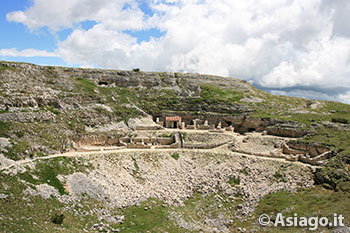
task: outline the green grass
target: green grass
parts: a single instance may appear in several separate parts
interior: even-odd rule
[[[56,108],[49,106],[51,107],[47,107],[46,109],[51,112],[55,114],[55,115],[59,115],[61,112]]]
[[[66,206],[55,198],[44,199],[39,196],[32,196],[28,195],[24,198],[23,192],[26,188],[23,182],[19,181],[25,178],[29,178],[28,177],[5,174],[0,171],[0,175],[2,184],[0,187],[0,193],[4,194],[9,196],[0,199],[0,215],[2,218],[0,222],[0,232],[24,232],[32,233],[57,232],[57,227],[61,227],[60,232],[80,232],[84,228],[90,230],[93,224],[99,222],[98,217],[90,214],[84,217],[76,215],[74,212],[69,210],[70,208],[75,209],[74,205],[67,208]],[[85,210],[89,211],[93,208],[102,208],[94,200],[86,199],[80,202]],[[57,214],[64,214],[63,225],[57,225],[52,222],[52,218]],[[6,183],[7,189],[3,188]],[[32,176],[30,179],[36,180]]]
[[[200,100],[211,104],[229,103],[233,103],[239,101],[243,96],[241,93],[234,91],[230,89],[224,89],[214,85],[208,84],[201,84],[200,87],[201,87]]]
[[[11,129],[8,133],[15,134],[19,139],[15,139],[15,141],[21,141],[25,142],[30,145],[37,144],[45,147],[49,150],[44,153],[49,153],[53,150],[57,151],[61,151],[64,143],[68,141],[69,135],[67,133],[68,129],[73,131],[77,134],[84,133],[85,129],[82,123],[77,122],[76,118],[70,119],[67,115],[67,113],[59,113],[60,117],[58,118],[56,122],[42,122],[39,124],[35,122],[33,123],[29,123],[11,122]],[[33,148],[30,149],[35,153],[43,151],[37,151]]]
[[[0,65],[0,72],[7,70],[16,71],[16,67],[13,67],[5,66],[1,64]]]
[[[6,122],[0,121],[0,136],[3,137],[8,137],[9,135],[8,133],[10,129],[10,123]]]
[[[76,78],[77,83],[77,87],[81,89],[83,89],[86,94],[95,95],[96,95],[95,90],[97,87],[98,86],[94,83],[84,78]]]
[[[341,153],[346,153],[350,152],[350,143],[349,145],[348,140],[350,137],[350,132],[348,131],[344,131],[322,127],[315,128],[315,132],[310,134],[301,140],[312,143],[322,143],[329,146],[335,151]]]
[[[57,177],[59,174],[64,175],[72,174],[72,173],[80,171],[84,171],[88,168],[82,165],[82,160],[79,160],[62,157],[59,157],[48,160],[45,160],[37,162],[36,166],[34,171],[27,170],[27,172],[22,173],[18,176],[22,179],[32,184],[36,185],[45,183],[54,187],[58,190],[60,194],[67,194],[66,190],[65,190],[64,186]]]
[[[185,230],[175,225],[174,221],[169,218],[168,208],[163,207],[164,203],[155,199],[150,199],[142,203],[138,206],[127,207],[123,213],[126,217],[121,229],[121,232],[139,233],[140,232],[163,232],[176,233],[185,232]]]
[[[18,140],[17,142],[12,144],[13,145],[6,148],[7,152],[4,152],[4,155],[9,158],[13,160],[19,160],[24,158],[27,156],[24,154],[27,150],[32,156],[34,155],[31,150],[30,144],[27,142]]]
[[[350,193],[342,192],[336,192],[325,189],[317,185],[316,187],[300,190],[296,193],[292,193],[285,191],[279,191],[265,196],[260,202],[256,209],[254,217],[241,225],[250,226],[254,223],[261,214],[266,214],[270,216],[272,221],[277,214],[278,213],[282,213],[286,217],[294,216],[296,212],[298,216],[309,217],[328,217],[331,221],[334,213],[341,214],[345,217],[345,221],[348,225],[350,222],[350,209],[345,203],[350,203]],[[270,227],[268,232],[296,232],[296,230],[301,228],[287,227]]]

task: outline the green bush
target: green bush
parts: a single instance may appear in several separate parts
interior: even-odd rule
[[[159,136],[169,138],[171,137],[175,134],[173,133],[169,133],[171,134],[165,133],[164,133]]]
[[[174,153],[170,156],[176,160],[180,159],[179,158],[179,154],[178,153]]]
[[[228,183],[233,186],[235,185],[239,185],[240,183],[240,178],[239,177],[235,178],[237,177],[230,177]]]
[[[63,225],[64,215],[62,214],[58,214],[56,213],[52,218],[52,222],[55,224],[61,225],[62,223]]]
[[[247,170],[246,169],[242,169],[238,172],[247,176],[248,174]]]
[[[285,178],[284,177],[280,172],[276,171],[273,176],[277,181],[280,181],[286,183],[287,182]]]
[[[331,121],[337,123],[339,123],[348,124],[348,120],[347,119],[338,117],[339,118],[332,118]]]

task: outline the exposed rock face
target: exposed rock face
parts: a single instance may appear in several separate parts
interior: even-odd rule
[[[117,155],[93,156],[94,163],[99,169],[93,170],[86,176],[79,174],[69,176],[69,185],[72,193],[79,194],[85,191],[89,195],[107,196],[111,205],[122,207],[136,204],[151,197],[163,200],[170,204],[180,205],[196,191],[206,194],[215,193],[220,190],[228,195],[234,196],[238,194],[242,195],[245,201],[240,212],[245,216],[251,212],[259,200],[267,194],[281,189],[294,190],[300,185],[306,187],[314,184],[309,168],[291,165],[286,172],[286,182],[276,181],[272,175],[285,163],[251,158],[242,159],[239,155],[217,154],[213,156],[205,152],[179,152],[179,159],[175,160],[170,157],[171,152],[157,152],[147,152],[121,153]],[[240,177],[240,185],[234,186],[227,183],[230,177]],[[242,174],[242,170],[246,170],[246,174]]]
[[[323,153],[330,151],[331,150],[327,147],[323,145],[314,143],[308,143],[300,141],[289,141],[287,144],[289,148],[294,150],[295,151],[301,151],[309,154],[313,157],[315,157]]]
[[[290,141],[285,144],[282,145],[282,153],[288,155],[286,159],[293,161],[299,161],[307,163],[314,165],[321,165],[329,158],[333,155],[333,153],[328,147],[321,145],[313,143],[313,144],[300,141]]]
[[[277,126],[273,126],[267,127],[267,133],[271,135],[273,135],[285,137],[290,137],[297,138],[305,136],[308,133],[295,127],[289,127],[289,125],[275,125]]]
[[[6,113],[0,114],[0,121],[6,122],[13,121],[24,123],[25,122],[32,122],[39,121],[37,122],[49,121],[54,122],[56,118],[56,115],[50,112],[18,112],[14,113]]]

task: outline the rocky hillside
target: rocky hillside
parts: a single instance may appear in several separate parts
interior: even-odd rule
[[[251,128],[258,130],[264,130],[268,127],[273,134],[288,135],[287,130],[294,130],[296,135],[302,136],[307,133],[303,140],[311,143],[315,142],[325,144],[344,157],[350,153],[350,147],[347,141],[350,136],[350,106],[336,102],[320,101],[315,101],[282,96],[274,96],[256,89],[246,82],[238,79],[195,74],[144,72],[138,70],[130,71],[122,71],[39,66],[22,63],[0,62],[0,137],[10,138],[12,146],[7,149],[3,148],[3,153],[9,158],[17,160],[29,157],[41,156],[70,150],[74,145],[74,140],[84,135],[94,133],[121,134],[126,127],[127,120],[147,113],[153,116],[179,115],[199,118],[218,117],[235,117],[238,122],[235,129],[244,132]]]
[[[60,230],[75,231],[83,228],[87,231],[110,231],[123,228],[126,232],[140,232],[139,224],[145,224],[151,232],[200,232],[204,230],[220,232],[231,232],[238,227],[258,231],[255,223],[257,212],[272,211],[266,203],[288,203],[282,207],[290,207],[287,200],[300,201],[302,195],[312,199],[312,191],[303,188],[322,183],[327,190],[317,186],[313,191],[319,193],[321,201],[333,196],[339,198],[332,201],[337,211],[345,211],[337,200],[348,201],[350,190],[350,106],[341,103],[271,95],[255,88],[247,82],[238,79],[196,74],[143,72],[138,70],[128,71],[51,67],[1,61],[0,69],[0,167],[7,167],[14,163],[13,169],[1,171],[0,199],[6,208],[0,214],[0,231],[15,232],[21,224],[21,217],[35,213],[40,215],[38,222],[26,219],[24,225],[35,233],[54,217],[58,222],[60,217],[53,214],[63,213],[69,223]],[[179,115],[186,119],[221,120],[235,127],[235,131],[242,134],[249,131],[266,132],[271,135],[297,137],[295,145],[310,146],[319,145],[331,149],[333,157],[322,167],[312,171],[274,161],[265,161],[262,167],[260,161],[242,156],[236,159],[226,157],[232,152],[217,153],[213,158],[213,152],[194,153],[172,151],[145,155],[141,153],[107,155],[103,156],[56,158],[46,156],[76,150],[76,142],[82,138],[104,135],[113,137],[129,135],[136,118],[146,115],[156,117]],[[147,215],[170,222],[169,224],[154,225]],[[33,206],[38,209],[29,208],[29,212],[20,209],[21,205]],[[303,187],[299,194],[286,193],[278,190],[296,191]],[[19,213],[12,215],[11,205],[17,206]],[[41,200],[53,210],[49,212],[40,204]],[[296,206],[299,211],[311,214],[302,206]],[[244,223],[229,220],[233,218],[248,220]],[[198,210],[207,207],[209,215]],[[188,141],[199,139],[188,134]],[[46,230],[59,229],[55,224]],[[115,195],[114,190],[119,190],[120,195]],[[14,225],[9,224],[15,218]],[[45,216],[39,214],[44,210]],[[341,191],[336,194],[332,190]]]

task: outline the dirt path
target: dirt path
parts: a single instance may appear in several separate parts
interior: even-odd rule
[[[226,144],[219,147],[205,150],[201,149],[186,149],[182,148],[160,149],[137,149],[121,148],[117,148],[113,149],[109,147],[99,147],[98,151],[96,147],[91,151],[74,151],[63,153],[50,155],[41,157],[37,157],[33,159],[29,159],[14,161],[9,166],[1,167],[0,171],[11,169],[13,167],[21,166],[22,165],[32,163],[36,161],[45,160],[60,157],[81,157],[94,154],[97,155],[114,154],[118,153],[143,152],[147,152],[170,151],[190,151],[203,152],[203,151],[215,153],[227,153],[233,156],[237,156],[238,155],[247,157],[252,158],[256,158],[276,161],[297,164],[301,166],[312,167],[318,167],[312,165],[299,162],[295,162],[287,161],[283,158],[279,158],[265,157],[237,152],[233,152],[227,148],[227,144]]]

